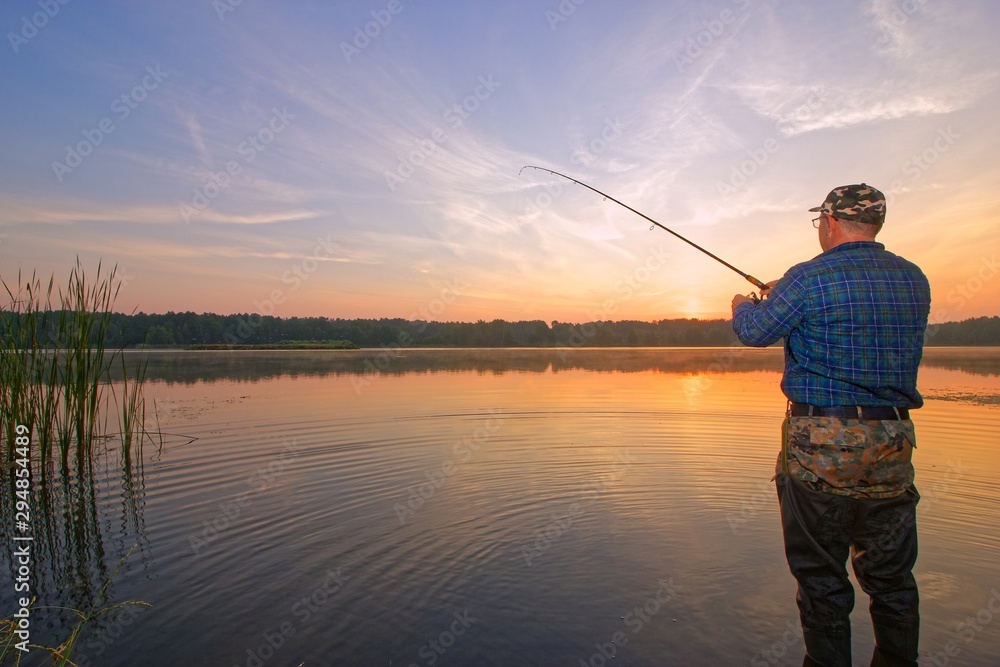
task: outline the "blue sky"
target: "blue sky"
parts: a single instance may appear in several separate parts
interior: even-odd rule
[[[1000,313],[995,253],[1000,223],[997,114],[1000,65],[1000,5],[982,0],[878,0],[819,3],[762,0],[581,2],[285,2],[189,0],[174,2],[7,1],[0,10],[4,96],[0,106],[0,274],[7,281],[20,270],[64,276],[78,255],[87,267],[117,263],[125,278],[120,309],[346,317],[411,317],[421,312],[439,320],[534,319],[569,321],[727,316],[732,294],[752,289],[740,277],[592,192],[521,166],[534,163],[569,174],[612,194],[765,281],[820,252],[808,211],[834,186],[865,181],[889,195],[888,220],[879,240],[925,268],[936,296],[932,318],[941,321]]]

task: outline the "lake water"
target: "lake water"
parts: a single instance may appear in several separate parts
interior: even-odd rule
[[[52,518],[37,575],[42,604],[84,607],[133,544],[138,544],[107,589],[109,601],[140,600],[152,605],[113,611],[88,624],[76,647],[78,664],[119,666],[530,665],[797,665],[803,659],[792,580],[784,560],[772,475],[784,402],[779,389],[781,350],[726,349],[452,350],[154,353],[150,358],[147,400],[155,400],[164,437],[162,447],[146,446],[124,475],[116,456],[98,457],[94,493],[69,488],[67,515]],[[923,614],[921,665],[1000,665],[1000,452],[1000,349],[927,349],[919,380],[927,405],[916,413],[920,556],[916,570]],[[65,614],[36,609],[31,640],[52,646],[65,639]],[[854,618],[855,663],[867,665],[873,645],[865,595],[859,591]],[[12,614],[12,586],[0,592],[4,615]],[[24,664],[42,664],[43,653],[35,650]]]

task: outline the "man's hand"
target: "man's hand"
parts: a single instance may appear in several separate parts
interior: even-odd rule
[[[737,294],[733,297],[732,304],[732,310],[735,315],[735,311],[738,306],[744,303],[754,303],[752,299],[745,295],[741,294]]]
[[[748,302],[751,303],[755,303],[753,299],[746,295],[738,294],[733,297],[732,304],[732,310],[734,315],[736,309],[740,304]],[[771,289],[778,283],[780,279],[775,279],[767,283],[767,288],[761,290],[761,300],[768,298]]]

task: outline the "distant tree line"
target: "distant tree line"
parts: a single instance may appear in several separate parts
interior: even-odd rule
[[[738,344],[729,320],[666,319],[653,322],[629,320],[579,323],[547,322],[540,320],[510,322],[503,320],[468,322],[436,322],[396,318],[352,319],[317,317],[298,317],[282,318],[252,314],[221,315],[209,313],[169,312],[163,314],[114,314],[106,345],[113,347],[186,347],[200,345],[272,345],[291,341],[310,342],[348,341],[360,347],[408,346],[427,347],[670,347],[726,346]],[[1000,346],[1000,317],[993,316],[932,325],[927,329],[926,344],[938,346]],[[9,319],[0,319],[0,330],[10,325]],[[52,345],[60,342],[53,337]]]
[[[441,322],[395,318],[353,319],[314,317],[281,318],[254,314],[224,315],[169,312],[165,314],[116,315],[117,328],[124,346],[138,346],[144,339],[147,346],[186,346],[212,344],[239,345],[264,345],[292,341],[349,341],[360,347],[408,346],[429,347],[681,346],[724,346],[737,342],[728,320],[707,321],[690,319],[664,320],[657,322],[626,321],[612,322],[608,321],[574,324],[555,321],[549,323],[539,320],[510,322],[502,320],[467,322]]]
[[[929,325],[924,344],[932,346],[995,346],[1000,345],[1000,316],[973,318],[958,322],[949,322]]]

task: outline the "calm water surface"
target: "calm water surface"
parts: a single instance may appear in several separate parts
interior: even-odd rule
[[[112,581],[110,601],[141,600],[153,605],[111,613],[90,624],[79,643],[79,665],[319,666],[324,665],[801,665],[793,581],[784,562],[772,473],[784,400],[779,390],[781,350],[579,350],[225,353],[154,353],[147,395],[156,400],[164,441],[161,449],[146,445],[134,476],[125,480],[112,457],[99,467],[84,549],[57,535],[53,554],[66,552],[39,581],[43,605],[93,599],[93,588],[133,543],[139,545]],[[1000,350],[928,350],[919,379],[927,404],[915,414],[921,553],[916,572],[922,594],[922,665],[1000,665],[1000,453]],[[873,642],[863,593],[854,615],[856,664],[868,664]],[[65,634],[57,617],[38,610],[32,640],[55,645]],[[0,594],[4,612],[13,607],[8,585]],[[37,650],[26,664],[43,664]]]

